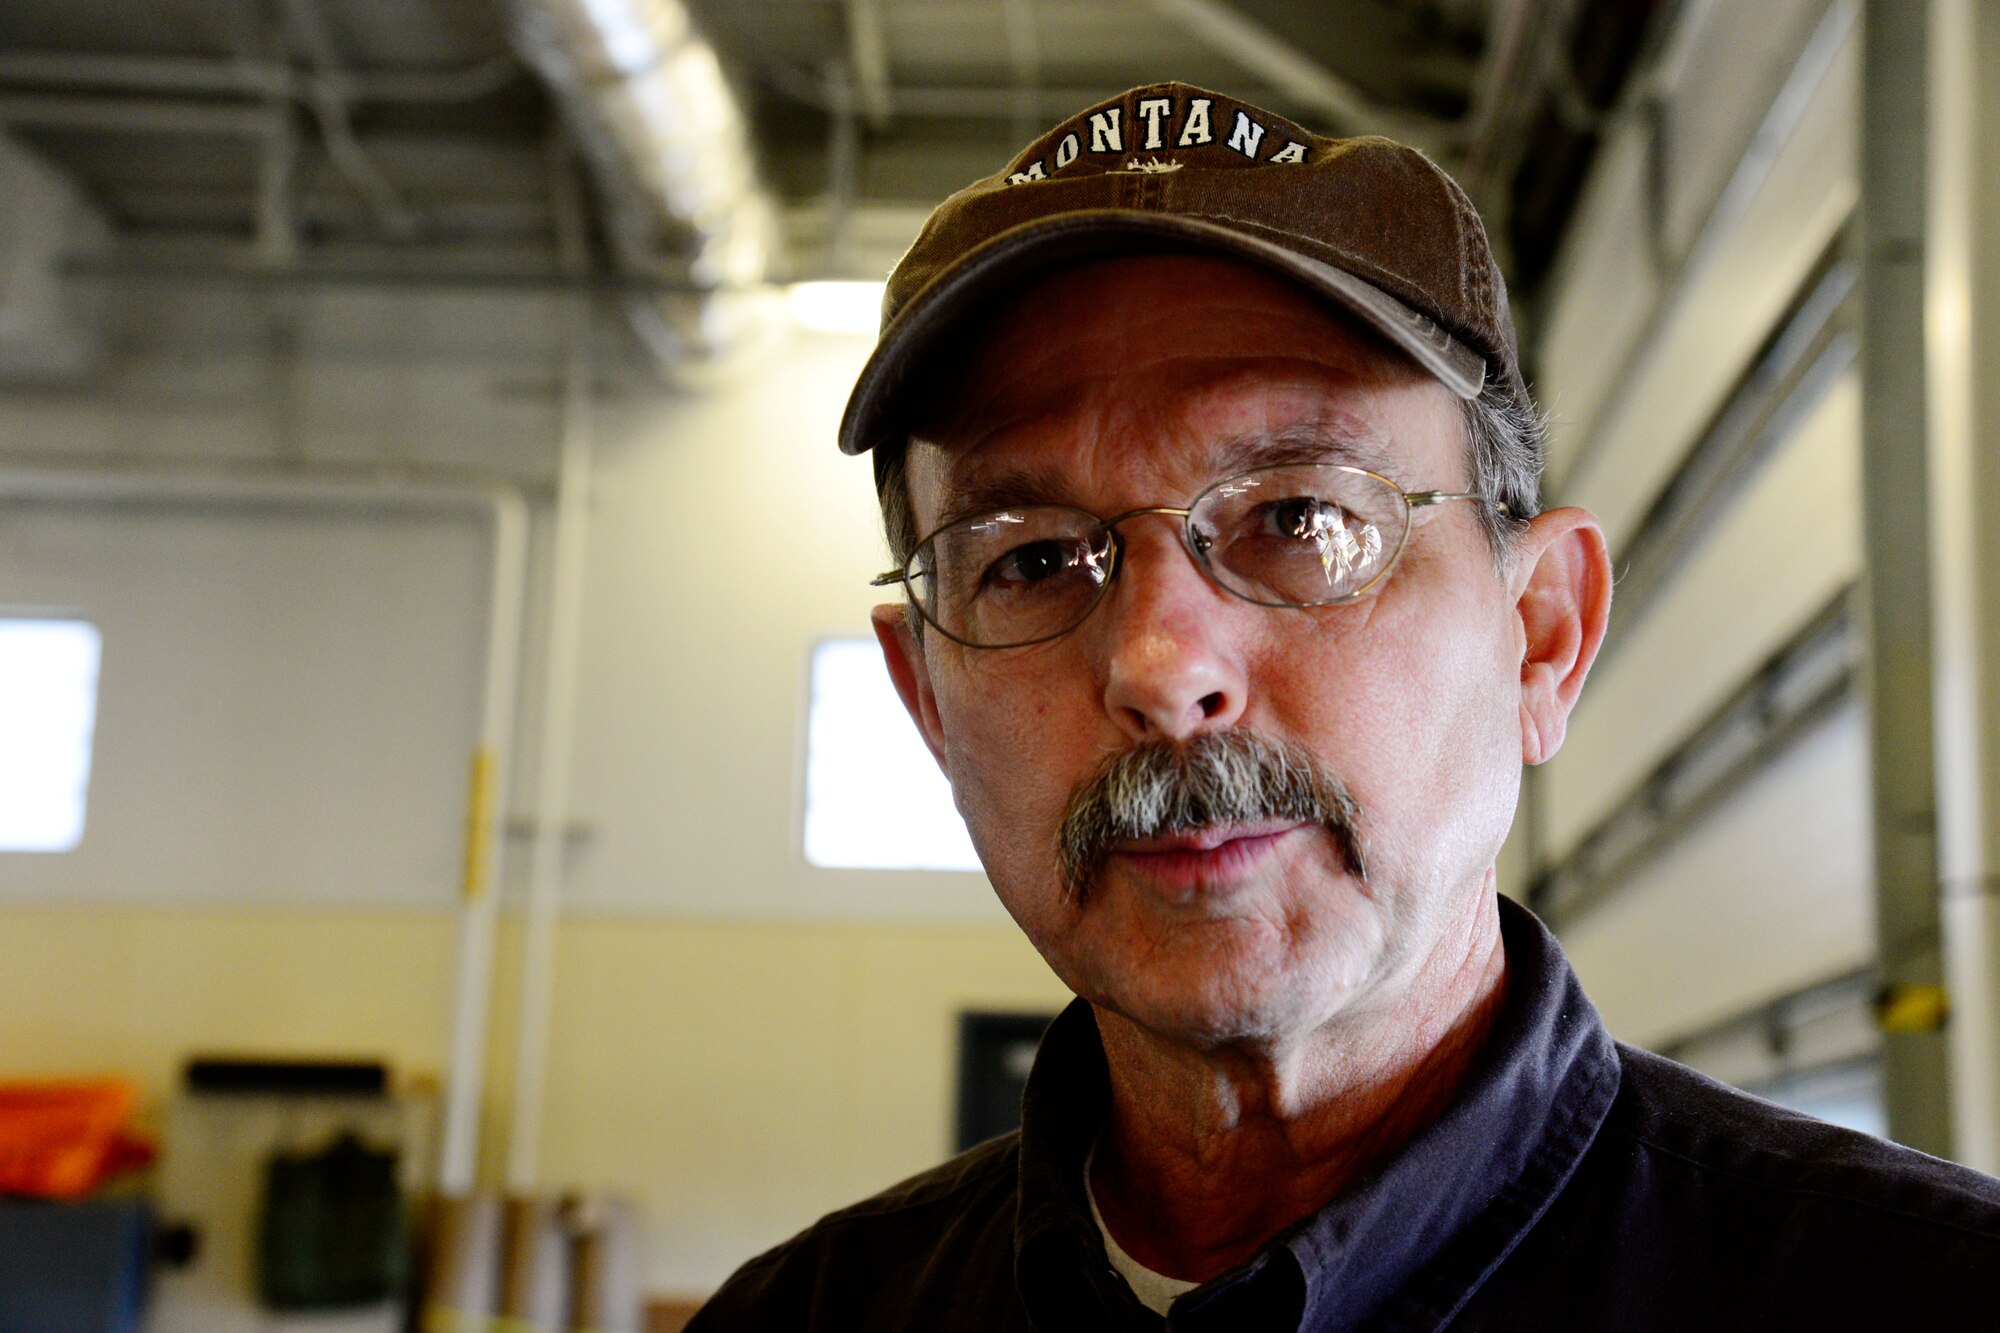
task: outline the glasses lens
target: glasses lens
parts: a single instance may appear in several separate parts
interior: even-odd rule
[[[1111,538],[1092,515],[1067,508],[1034,506],[995,512],[961,521],[937,532],[921,547],[912,563],[912,581],[925,614],[946,633],[972,645],[991,647],[1020,645],[1060,634],[1078,624],[1092,609],[1111,570]]]
[[[1401,546],[1408,523],[1408,507],[1401,491],[1386,480],[1359,469],[1330,464],[1259,469],[1222,481],[1203,494],[1188,519],[1215,579],[1235,594],[1265,605],[1310,606],[1342,601],[1367,591],[1383,574]]]

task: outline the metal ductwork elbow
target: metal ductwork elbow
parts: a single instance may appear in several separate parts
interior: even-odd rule
[[[671,364],[728,351],[761,319],[763,290],[778,242],[777,209],[759,181],[745,123],[711,46],[699,35],[680,0],[512,0],[516,45],[529,64],[549,83],[592,171],[605,211],[607,241],[624,273],[658,288],[637,293],[625,304],[635,329],[656,355]]]

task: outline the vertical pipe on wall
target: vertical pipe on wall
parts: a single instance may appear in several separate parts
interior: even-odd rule
[[[503,493],[492,497],[492,563],[480,735],[472,758],[452,1026],[439,1176],[439,1191],[448,1196],[465,1196],[474,1186],[484,1079],[483,1061],[491,993],[492,960],[498,905],[497,879],[503,846],[506,748],[516,712],[517,670],[527,545],[526,507],[518,495]]]
[[[1990,1172],[2000,1170],[2000,457],[2000,245],[1989,224],[2000,198],[2000,17],[1990,0],[1870,0],[1867,11],[1863,112],[1863,492],[1871,635],[1878,932],[1882,959],[1887,1101],[1893,1137]]]
[[[1876,922],[1880,969],[1885,1101],[1889,1134],[1904,1143],[1942,1157],[1952,1148],[1946,1044],[1941,1030],[1943,970],[1938,881],[1931,596],[1926,312],[1931,0],[1868,0],[1864,10],[1860,227],[1862,286],[1862,521],[1874,842]]]
[[[1990,0],[1934,0],[1929,256],[1928,327],[1930,349],[1932,500],[1939,859],[1946,987],[1951,1000],[1946,1033],[1951,1070],[1952,1156],[1985,1172],[2000,1173],[2000,240],[1991,227],[2000,198],[2000,11]]]
[[[528,903],[523,942],[523,970],[506,1181],[510,1193],[527,1194],[536,1183],[545,1091],[547,1053],[568,809],[592,454],[591,306],[587,293],[568,292],[563,298],[565,362],[551,566],[551,597]],[[567,270],[582,265],[584,244],[581,200],[566,158],[557,161],[555,191],[559,246]]]

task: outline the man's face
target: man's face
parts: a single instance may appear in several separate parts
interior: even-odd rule
[[[1204,1046],[1237,1041],[1287,1041],[1337,1016],[1396,1004],[1433,952],[1468,931],[1491,891],[1490,867],[1511,820],[1521,764],[1523,629],[1510,574],[1498,571],[1470,503],[1420,510],[1399,565],[1371,598],[1314,610],[1259,607],[1216,588],[1189,557],[1174,517],[1142,516],[1120,526],[1125,552],[1114,584],[1087,620],[1065,637],[1025,648],[972,650],[916,625],[899,606],[877,612],[894,675],[946,773],[991,880],[1016,921],[1073,991],[1165,1037]],[[1164,256],[1102,262],[1046,278],[1009,302],[969,352],[953,395],[924,421],[910,447],[909,482],[919,532],[929,532],[968,492],[1063,502],[1105,516],[1145,506],[1183,506],[1206,485],[1258,462],[1260,440],[1323,437],[1329,462],[1364,461],[1408,490],[1470,490],[1461,408],[1446,389],[1312,300],[1260,272],[1216,258]],[[1084,893],[1066,893],[1056,858],[1057,835],[1073,797],[1107,758],[1138,745],[1233,730],[1301,746],[1355,799],[1366,880],[1351,871],[1336,836],[1315,822],[1216,828],[1116,847]]]

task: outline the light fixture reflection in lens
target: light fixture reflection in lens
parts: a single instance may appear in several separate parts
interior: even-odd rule
[[[786,293],[788,310],[793,322],[801,328],[812,332],[871,335],[877,331],[884,286],[881,282],[842,281],[810,281],[791,284]]]

